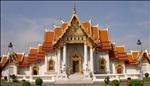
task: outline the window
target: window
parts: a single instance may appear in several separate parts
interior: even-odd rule
[[[33,66],[32,69],[32,74],[34,75],[38,75],[39,69],[37,66]]]
[[[48,70],[50,71],[54,71],[55,62],[51,59],[49,61],[49,65]]]
[[[116,67],[117,74],[122,74],[123,72],[123,66],[120,64],[119,63]]]
[[[100,58],[100,73],[106,73],[106,60],[104,58]]]

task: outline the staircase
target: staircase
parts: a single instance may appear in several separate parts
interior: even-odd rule
[[[68,83],[68,86],[80,86],[81,84],[86,84],[86,86],[91,86],[92,83],[93,85],[93,81],[91,80],[84,80],[84,76],[83,75],[79,73],[77,73],[70,75],[68,78],[68,80],[60,80],[55,82],[56,86],[57,86],[57,84],[60,86],[66,86]],[[91,85],[88,85],[89,84]],[[82,85],[82,86],[83,86],[84,85]]]
[[[82,84],[56,84],[46,83],[42,86],[100,86],[100,83],[96,83],[90,84],[86,83],[88,84],[84,83],[86,84],[80,83]]]
[[[83,80],[83,74],[77,73],[75,73],[69,76],[69,80],[81,80],[79,81]]]

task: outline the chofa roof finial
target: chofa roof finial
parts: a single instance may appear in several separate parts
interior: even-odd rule
[[[74,6],[73,13],[76,14],[76,4],[74,2]]]

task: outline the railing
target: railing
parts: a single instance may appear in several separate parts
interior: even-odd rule
[[[16,76],[19,81],[24,80],[31,81],[29,82],[34,82],[37,77],[39,77],[45,82],[54,82],[55,80],[55,75],[16,75]]]
[[[140,74],[139,73],[137,74],[94,74],[93,77],[93,81],[104,81],[104,80],[108,75],[110,79],[111,80],[115,80],[113,79],[121,80],[125,80],[129,77],[133,79],[140,79]]]

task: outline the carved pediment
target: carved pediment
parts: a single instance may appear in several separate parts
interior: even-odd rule
[[[71,25],[67,30],[66,34],[64,35],[84,35],[84,34],[83,30],[79,24],[78,19],[77,21],[76,17],[74,17],[71,23]]]

